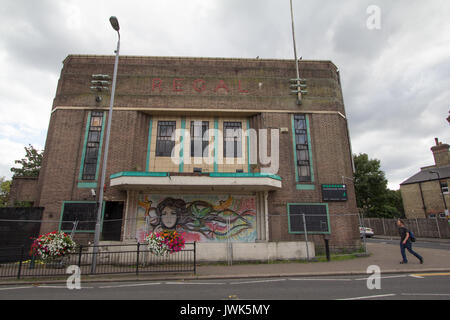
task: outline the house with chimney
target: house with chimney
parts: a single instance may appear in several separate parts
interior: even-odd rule
[[[450,180],[450,157],[449,144],[440,142],[436,137],[435,144],[431,149],[434,157],[435,164],[430,166],[423,167],[420,171],[400,184],[400,188],[404,206],[406,217],[410,219],[415,218],[436,218],[449,219],[448,203],[450,204],[449,182]]]

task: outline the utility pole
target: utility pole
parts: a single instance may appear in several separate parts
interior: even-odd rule
[[[118,39],[115,60],[113,78],[110,102],[106,134],[105,142],[105,146],[102,165],[101,180],[99,188],[98,210],[97,215],[95,230],[93,253],[91,269],[91,273],[94,274],[96,269],[97,256],[100,237],[101,222],[102,218],[103,204],[104,191],[106,171],[108,155],[110,134],[114,101],[115,91],[117,79],[118,64],[119,60],[120,40],[120,29],[118,21],[115,16],[110,17],[110,22],[114,30],[116,30],[118,34]]]
[[[302,104],[302,94],[306,94],[307,93],[306,88],[306,80],[300,78],[299,68],[299,64],[297,52],[295,32],[293,9],[293,7],[292,0],[290,0],[290,8],[291,18],[292,32],[294,52],[294,56],[296,67],[296,79],[290,79],[290,84],[291,82],[290,88],[292,89],[297,89],[290,92],[297,95],[297,104],[300,105]]]

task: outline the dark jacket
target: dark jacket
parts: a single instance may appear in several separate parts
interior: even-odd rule
[[[403,242],[405,239],[409,231],[408,230],[406,227],[400,227],[399,230],[399,232],[401,239],[400,241]],[[407,241],[410,241],[409,237]]]

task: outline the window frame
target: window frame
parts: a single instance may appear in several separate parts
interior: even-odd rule
[[[329,209],[328,203],[287,203],[288,227],[288,234],[305,234],[304,229],[300,228],[302,230],[295,230],[294,221],[294,217],[298,215],[292,213],[293,209],[293,206],[299,206],[312,208],[317,206],[317,208],[322,207],[325,209],[325,215],[321,215],[314,212],[309,213],[305,213],[306,225],[310,224],[315,221],[311,221],[311,217],[319,217],[323,216],[324,218],[319,221],[321,223],[326,221],[327,225],[327,231],[310,230],[309,231],[307,227],[307,234],[331,234],[331,229]],[[303,228],[303,223],[301,220],[300,224]]]
[[[156,141],[155,152],[155,157],[172,157],[172,151],[175,146],[175,141],[176,121],[172,120],[158,120],[157,129]],[[172,132],[168,135],[167,131],[169,127],[172,127]],[[170,152],[168,151],[170,148]],[[164,135],[161,134],[164,133]]]
[[[313,182],[312,164],[311,153],[311,148],[309,140],[308,126],[308,122],[306,114],[293,114],[293,141],[295,158],[296,174],[296,181],[302,183],[309,183]]]
[[[208,157],[209,147],[209,121],[199,120],[192,120],[190,126],[190,157],[206,158]],[[196,151],[195,146],[201,141],[202,146],[201,151],[201,155],[196,154],[197,149]],[[196,127],[201,127],[201,137],[196,136]],[[206,154],[205,152],[206,149]]]
[[[223,158],[243,158],[243,153],[242,149],[243,145],[243,126],[242,121],[223,121]],[[231,157],[227,155],[227,146],[229,143],[233,143],[233,154]],[[239,130],[239,134],[237,136],[234,134],[228,137],[227,132],[230,128],[234,128],[233,131]],[[234,139],[232,140],[226,140],[228,139]]]
[[[84,181],[96,181],[99,162],[99,158],[101,153],[103,128],[105,117],[105,113],[97,111],[92,111],[89,116],[87,127],[84,150],[83,161],[81,169],[80,179]]]

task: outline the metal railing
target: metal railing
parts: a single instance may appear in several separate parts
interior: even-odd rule
[[[164,256],[157,256],[149,252],[146,244],[136,244],[102,245],[97,246],[97,266],[94,274],[91,271],[91,267],[94,249],[93,246],[78,246],[74,252],[65,256],[61,259],[48,262],[42,261],[26,252],[24,247],[0,248],[0,277],[15,277],[19,279],[23,277],[66,276],[66,268],[71,265],[75,265],[79,267],[82,275],[88,275],[133,273],[137,275],[144,273],[185,273],[189,272],[196,273],[196,243],[186,243],[185,248],[181,251]]]

